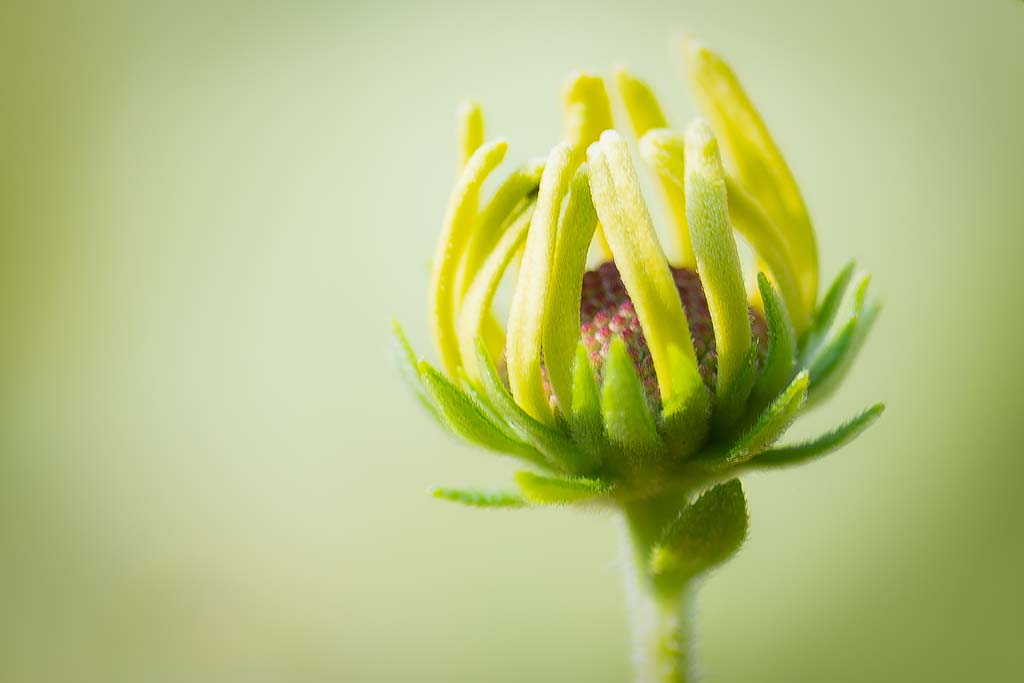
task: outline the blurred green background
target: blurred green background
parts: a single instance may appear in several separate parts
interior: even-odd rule
[[[855,255],[888,304],[856,370],[836,400],[809,416],[792,434],[807,436],[878,399],[890,405],[880,424],[840,455],[799,471],[747,479],[753,535],[739,557],[705,584],[699,603],[700,652],[708,681],[1006,681],[1019,679],[1024,461],[1020,438],[1024,157],[1024,4],[1016,0],[559,2],[346,2],[104,4],[3,3],[0,27],[0,675],[3,681],[626,681],[629,668],[616,523],[563,511],[475,512],[438,503],[426,494],[431,485],[503,485],[514,466],[446,438],[407,395],[389,358],[388,325],[397,316],[426,353],[425,270],[455,167],[453,112],[460,97],[473,94],[486,105],[491,133],[509,137],[513,161],[545,153],[559,136],[558,89],[569,70],[627,64],[654,84],[678,127],[694,114],[668,43],[673,29],[687,29],[727,56],[756,100],[798,176],[818,227],[826,278]]]

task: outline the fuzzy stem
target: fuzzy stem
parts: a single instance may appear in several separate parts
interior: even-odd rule
[[[690,583],[675,581],[669,582],[652,575],[648,569],[651,550],[665,525],[677,514],[677,506],[660,501],[645,501],[624,506],[626,538],[630,548],[630,565],[627,576],[626,586],[633,642],[634,683],[694,683],[690,601],[692,592]]]

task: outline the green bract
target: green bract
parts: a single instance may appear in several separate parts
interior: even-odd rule
[[[655,174],[670,217],[676,252],[666,256],[646,204],[626,140],[615,131],[605,83],[595,75],[575,75],[564,92],[565,138],[543,159],[514,170],[485,203],[480,200],[483,183],[504,159],[507,144],[484,141],[481,109],[471,102],[460,109],[461,173],[451,194],[435,258],[429,295],[432,329],[443,372],[416,355],[396,323],[397,354],[414,393],[447,431],[480,447],[517,458],[525,466],[508,491],[438,488],[436,497],[476,507],[515,508],[549,505],[599,506],[621,511],[631,536],[640,594],[655,602],[635,609],[659,621],[658,638],[679,638],[668,619],[690,580],[725,561],[739,548],[747,532],[747,506],[737,474],[796,465],[831,451],[862,433],[884,410],[880,403],[816,440],[794,445],[776,445],[804,408],[834,392],[861,346],[880,306],[868,298],[866,277],[847,295],[854,271],[850,263],[819,300],[817,249],[810,219],[792,175],[762,121],[727,65],[711,52],[690,42],[683,47],[690,81],[703,114],[682,133],[672,131],[650,87],[623,70],[616,79],[643,158]],[[639,680],[686,680],[686,647],[660,649],[638,631]],[[500,284],[514,263],[517,271],[507,324],[501,324],[491,307]],[[755,254],[756,271],[744,273],[736,240],[737,232]],[[587,272],[588,252],[606,262],[600,271]]]

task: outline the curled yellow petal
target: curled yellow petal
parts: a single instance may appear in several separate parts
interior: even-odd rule
[[[564,138],[573,146],[574,160],[577,165],[584,160],[588,146],[599,139],[601,133],[614,127],[614,123],[610,99],[603,78],[583,72],[578,72],[571,75],[563,90],[562,99]],[[598,225],[595,232],[595,241],[602,258],[610,258],[610,253],[602,227]]]
[[[568,190],[573,170],[573,147],[568,143],[560,143],[550,154],[541,179],[536,208],[531,222],[516,286],[512,299],[508,323],[506,357],[510,389],[517,403],[535,419],[549,424],[553,422],[553,415],[544,389],[541,368],[542,333],[557,235],[557,226],[563,200]]]
[[[798,332],[805,330],[809,321],[796,277],[796,272],[785,246],[784,240],[778,230],[761,208],[736,180],[726,177],[729,214],[733,227],[746,238],[779,287],[795,322]],[[642,157],[663,180],[682,194],[685,186],[685,141],[682,135],[668,129],[654,129],[647,132],[640,140],[639,148]]]
[[[639,138],[652,129],[668,127],[667,120],[657,99],[651,88],[642,80],[630,73],[625,69],[617,69],[615,75],[618,89],[634,131],[635,136]]]
[[[461,103],[457,111],[459,152],[459,167],[460,171],[464,168],[473,154],[484,143],[484,122],[482,109],[477,101],[467,100]]]
[[[639,182],[624,139],[614,131],[607,131],[588,151],[593,199],[599,217],[606,228],[609,244],[624,285],[633,303],[650,350],[663,404],[670,402],[678,391],[674,381],[672,359],[678,357],[697,366],[688,325],[677,290],[646,205],[641,194]],[[674,346],[678,353],[671,351]]]
[[[532,208],[523,212],[501,236],[476,275],[464,299],[458,322],[458,342],[466,374],[472,382],[478,383],[480,379],[480,369],[477,362],[476,351],[476,342],[478,338],[487,337],[487,329],[494,319],[490,312],[495,293],[511,261],[525,241],[533,213]]]
[[[718,55],[693,41],[685,41],[683,47],[684,61],[691,86],[700,108],[715,130],[727,161],[751,194],[781,231],[795,263],[805,308],[812,310],[816,301],[818,284],[818,259],[816,241],[808,213],[795,179],[763,121],[729,66]]]
[[[740,374],[750,345],[751,333],[747,301],[739,255],[728,216],[725,175],[716,141],[707,122],[697,119],[686,132],[685,181],[688,214],[698,271],[706,294],[715,335],[718,363],[716,395],[723,396]]]
[[[549,382],[562,414],[567,416],[571,414],[573,386],[574,355],[580,342],[580,312],[582,285],[588,249],[597,224],[597,217],[590,194],[588,169],[585,164],[577,170],[573,178],[565,210],[559,225],[543,332],[543,354]]]
[[[480,214],[479,220],[469,239],[457,278],[459,296],[464,296],[479,269],[506,229],[518,218],[526,203],[532,201],[529,196],[537,190],[544,165],[543,159],[530,161],[510,174],[506,180],[497,188],[492,197]]]
[[[650,132],[667,129],[668,124],[655,95],[647,84],[624,69],[619,69],[616,74],[618,88],[637,139],[641,139]],[[686,216],[685,197],[681,187],[677,187],[659,176],[660,189],[672,220],[678,248],[678,261],[681,266],[693,268],[694,262],[692,247]],[[679,156],[679,163],[682,164],[682,147],[680,143]]]
[[[455,277],[468,239],[477,218],[480,188],[488,176],[504,158],[507,151],[507,143],[499,140],[481,146],[471,157],[464,168],[451,193],[433,263],[429,292],[429,316],[433,337],[444,368],[453,377],[460,366],[460,356],[455,331]]]
[[[761,207],[735,179],[726,177],[730,220],[733,226],[748,242],[764,265],[778,289],[790,315],[791,321],[798,336],[807,330],[810,323],[810,313],[805,304],[797,277],[797,272],[779,230]]]
[[[573,147],[573,151],[579,162],[584,157],[588,146],[597,140],[604,131],[614,127],[611,105],[604,82],[600,77],[585,73],[575,73],[570,78],[563,90],[563,111],[564,137]]]

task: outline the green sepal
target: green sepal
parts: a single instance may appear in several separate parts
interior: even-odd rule
[[[706,457],[702,458],[711,469],[718,470],[744,463],[771,446],[792,424],[807,398],[809,380],[807,371],[801,371],[790,384],[763,412],[751,428],[733,442],[724,448],[711,451]]]
[[[734,555],[742,545],[747,535],[749,524],[746,499],[739,479],[734,479],[708,490],[693,503],[684,508],[677,519],[668,526],[661,539],[652,549],[650,560],[650,570],[656,576],[688,579],[719,566]]]
[[[549,459],[545,466],[573,473],[583,473],[591,471],[598,465],[593,455],[578,448],[568,436],[535,420],[519,406],[499,376],[493,360],[483,340],[477,340],[476,347],[478,360],[484,391],[494,409],[516,433]]]
[[[502,508],[509,509],[527,507],[528,503],[519,492],[497,490],[493,491],[473,489],[437,488],[432,493],[432,497],[472,507],[487,508]]]
[[[850,261],[839,273],[833,281],[826,293],[811,322],[811,326],[805,336],[803,346],[806,355],[814,352],[816,346],[822,342],[831,327],[850,282],[855,268],[855,261]]]
[[[473,443],[498,452],[514,455],[533,464],[546,467],[550,465],[540,453],[529,445],[509,437],[489,419],[479,405],[475,402],[461,389],[448,380],[444,375],[423,360],[417,365],[424,387],[433,400],[446,425],[456,434]]]
[[[793,374],[796,360],[796,344],[795,333],[787,311],[783,302],[766,276],[762,273],[757,273],[758,285],[764,305],[765,316],[767,320],[769,336],[769,345],[767,357],[751,393],[751,399],[755,407],[760,408],[769,403],[786,386]]]
[[[460,368],[458,373],[462,389],[470,396],[491,423],[508,438],[514,441],[522,441],[519,435],[505,420],[491,402],[487,395],[483,392],[479,386],[470,380],[465,369]],[[540,462],[548,462],[538,450],[537,456]]]
[[[863,344],[881,308],[881,304],[876,301],[866,305],[867,289],[871,279],[866,274],[859,283],[855,293],[851,317],[835,335],[817,351],[810,362],[812,403],[817,402],[836,388],[845,375]]]
[[[758,356],[756,344],[751,344],[748,348],[737,376],[733,382],[723,394],[715,397],[712,425],[715,435],[720,438],[732,434],[734,430],[747,413],[747,405],[753,388],[758,376],[758,369],[757,364]]]
[[[859,315],[859,320],[851,339],[848,343],[843,354],[837,358],[827,374],[814,383],[809,399],[809,405],[815,405],[829,397],[838,387],[849,372],[861,350],[882,308],[881,302],[875,301],[865,306]]]
[[[576,348],[573,372],[573,383],[571,412],[569,423],[575,442],[592,453],[601,454],[606,450],[607,442],[604,432],[604,424],[601,409],[601,398],[593,367],[590,361],[588,351],[581,341]]]
[[[843,381],[860,352],[882,308],[882,302],[874,301],[864,307],[859,316],[860,320],[855,335],[844,356],[840,359],[828,377],[818,382],[812,397],[814,402],[827,397]]]
[[[395,358],[404,381],[414,393],[422,405],[436,418],[441,422],[442,419],[438,410],[423,385],[419,370],[419,360],[399,322],[395,320],[392,324],[393,347]]]
[[[879,402],[838,427],[813,439],[797,444],[766,450],[746,464],[747,468],[756,470],[777,469],[802,464],[830,453],[846,445],[855,439],[876,421],[884,411],[885,405]]]
[[[653,414],[631,358],[621,337],[615,336],[611,341],[608,354],[604,364],[601,392],[601,406],[604,423],[609,439],[626,453],[633,456],[646,457],[658,452],[663,446]]]
[[[515,474],[514,478],[527,502],[538,504],[571,504],[589,501],[607,496],[612,491],[612,485],[600,479],[579,477],[567,478],[541,476],[529,471],[520,471]]]
[[[809,367],[811,378],[811,388],[815,389],[828,378],[831,373],[836,369],[851,347],[859,325],[860,319],[859,315],[854,315],[841,327],[836,335],[826,344],[822,347],[810,362]]]
[[[660,425],[660,430],[669,455],[674,458],[680,460],[687,458],[699,450],[704,443],[709,432],[711,407],[709,393],[700,375],[692,364],[680,354],[678,358],[672,358],[672,365],[675,376],[674,385],[680,389],[678,395],[663,407]]]

